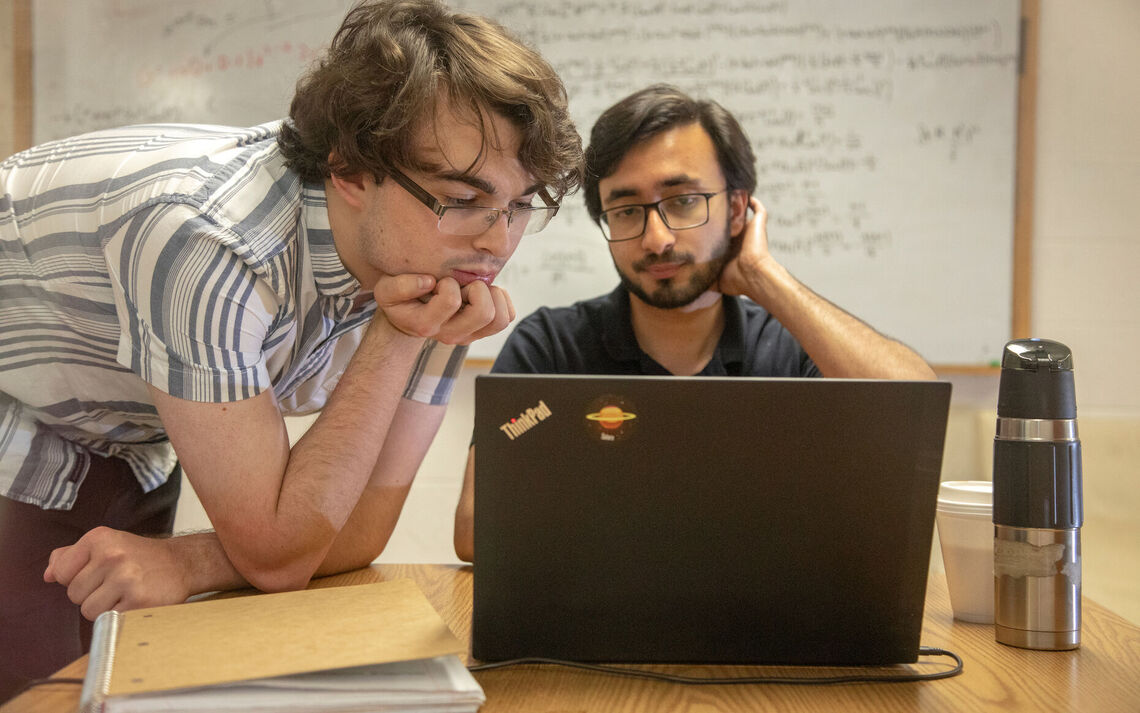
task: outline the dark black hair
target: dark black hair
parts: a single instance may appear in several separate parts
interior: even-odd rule
[[[745,190],[751,196],[756,186],[755,157],[750,142],[734,116],[715,101],[694,99],[671,85],[657,84],[636,92],[607,109],[594,124],[585,157],[585,175],[583,183],[587,208],[592,219],[597,223],[601,210],[599,182],[613,173],[626,154],[633,146],[669,129],[699,122],[711,138],[716,150],[718,163],[726,179],[728,188]]]

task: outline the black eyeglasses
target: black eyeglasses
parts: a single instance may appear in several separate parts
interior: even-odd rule
[[[524,235],[536,233],[546,227],[559,210],[559,206],[544,189],[536,193],[546,205],[506,209],[501,209],[477,206],[444,206],[433,196],[397,169],[393,168],[389,174],[394,181],[439,217],[438,228],[443,233],[464,236],[480,235],[492,227],[504,213],[507,217],[508,231]]]
[[[655,209],[666,226],[673,230],[678,230],[698,227],[707,223],[709,216],[709,201],[712,197],[731,190],[727,188],[720,191],[708,193],[691,193],[672,196],[652,203],[624,205],[602,211],[600,215],[599,225],[606,240],[610,242],[617,242],[639,238],[645,233],[649,209]]]

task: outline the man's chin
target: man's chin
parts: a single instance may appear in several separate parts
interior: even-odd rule
[[[623,279],[622,281],[627,290],[647,305],[659,309],[686,311],[691,311],[703,309],[715,303],[721,297],[720,293],[711,288],[702,289],[683,290],[670,286],[659,286],[651,291],[631,281]]]
[[[702,310],[713,306],[720,301],[722,294],[718,291],[714,289],[709,289],[698,295],[686,304],[675,308],[679,311],[684,312],[693,312]]]

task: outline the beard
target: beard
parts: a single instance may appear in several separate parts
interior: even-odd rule
[[[671,278],[656,281],[656,286],[648,291],[615,263],[622,286],[650,306],[662,309],[674,309],[684,307],[692,303],[716,284],[723,268],[731,260],[729,227],[727,222],[720,242],[709,261],[697,265],[692,253],[676,253],[671,249],[659,255],[651,254],[633,263],[632,268],[634,274],[643,272],[655,263],[674,262],[692,266],[692,272],[687,280]]]

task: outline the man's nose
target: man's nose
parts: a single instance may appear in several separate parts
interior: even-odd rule
[[[645,231],[642,236],[642,245],[644,249],[655,254],[662,254],[674,246],[676,238],[672,231],[665,223],[658,211],[652,209],[647,211]]]
[[[512,230],[508,225],[508,213],[504,212],[499,214],[495,221],[485,231],[474,238],[473,244],[476,249],[504,259],[509,257],[513,251],[513,247],[518,240],[518,236],[512,234]]]

